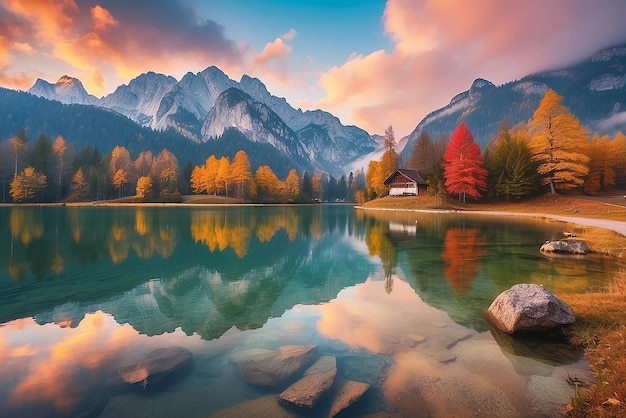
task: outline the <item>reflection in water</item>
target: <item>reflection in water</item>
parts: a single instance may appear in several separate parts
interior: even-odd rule
[[[598,287],[619,266],[600,257],[577,259],[547,258],[538,252],[538,244],[560,232],[559,226],[538,221],[488,220],[456,214],[364,214],[343,206],[319,205],[310,207],[216,208],[0,208],[0,241],[9,243],[0,254],[0,406],[9,416],[114,415],[116,408],[143,413],[147,398],[157,414],[172,415],[195,404],[188,415],[207,416],[218,409],[259,397],[259,391],[243,383],[228,358],[234,351],[250,348],[274,349],[285,344],[318,344],[322,355],[334,355],[340,368],[357,363],[354,369],[366,369],[377,360],[385,374],[353,414],[364,415],[385,410],[408,416],[418,410],[434,416],[464,416],[470,410],[493,416],[539,416],[553,413],[564,392],[568,402],[571,388],[559,386],[565,379],[561,363],[545,362],[518,347],[511,352],[497,346],[482,313],[498,293],[519,282],[539,282],[557,293]],[[109,382],[121,365],[137,361],[153,349],[179,345],[194,353],[194,370],[173,389],[144,397]],[[566,367],[585,373],[575,352]],[[531,352],[546,350],[542,342],[529,348]],[[540,389],[558,387],[560,394]]]
[[[472,281],[477,278],[481,265],[481,258],[487,254],[486,242],[486,238],[480,234],[479,228],[468,228],[466,229],[453,227],[447,230],[444,241],[444,247],[441,256],[446,265],[444,271],[450,282],[453,289],[460,294],[466,294],[470,289]]]

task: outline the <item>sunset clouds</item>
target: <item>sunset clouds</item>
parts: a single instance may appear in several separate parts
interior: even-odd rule
[[[392,124],[399,137],[408,134],[427,113],[447,104],[454,95],[469,88],[473,80],[480,77],[498,84],[517,79],[534,72],[571,64],[603,48],[626,41],[626,26],[622,21],[626,13],[626,3],[615,0],[530,0],[523,2],[492,0],[461,2],[453,0],[389,0],[385,3],[369,0],[359,3],[324,1],[280,4],[242,0],[216,4],[197,1],[167,0],[156,2],[148,0],[0,0],[0,85],[11,88],[28,89],[38,77],[54,82],[64,74],[80,78],[89,92],[98,96],[110,93],[119,85],[149,70],[181,78],[187,71],[198,72],[214,64],[235,80],[245,74],[261,79],[275,95],[283,96],[296,107],[322,108],[338,115],[344,123],[358,125],[373,133],[379,133]]]
[[[385,32],[394,42],[394,50],[387,51],[380,50],[354,56],[342,64],[334,67],[320,76],[320,84],[328,94],[319,104],[331,111],[349,115],[351,120],[371,132],[382,132],[390,123],[403,135],[407,135],[427,113],[447,104],[455,94],[468,89],[474,79],[481,77],[498,84],[517,79],[534,72],[574,63],[604,47],[626,40],[626,27],[620,22],[626,14],[626,5],[617,1],[603,1],[599,2],[556,0],[549,1],[505,2],[498,0],[483,0],[475,2],[460,2],[452,0],[388,0],[383,17]]]

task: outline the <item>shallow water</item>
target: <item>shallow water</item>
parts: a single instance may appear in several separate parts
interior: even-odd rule
[[[539,283],[558,293],[600,290],[619,266],[603,257],[549,258],[538,253],[542,242],[562,236],[563,223],[538,220],[446,214],[368,214],[339,204],[301,207],[155,208],[51,208],[29,207],[0,208],[0,367],[0,406],[3,416],[239,416],[245,411],[282,411],[288,415],[327,416],[335,386],[312,411],[296,411],[277,406],[275,398],[300,375],[276,387],[258,387],[245,382],[230,356],[248,348],[274,350],[286,345],[317,345],[317,358],[329,354],[337,359],[337,377],[372,384],[364,396],[338,416],[360,416],[381,412],[418,416],[554,416],[575,393],[567,378],[591,379],[582,355],[559,340],[521,341],[491,330],[483,314],[496,295],[517,283]],[[182,346],[194,355],[190,366],[155,383],[129,385],[120,379],[119,368],[143,359],[157,348]]]

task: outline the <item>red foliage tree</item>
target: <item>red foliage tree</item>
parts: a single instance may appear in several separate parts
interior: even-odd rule
[[[473,136],[463,121],[455,130],[452,135],[443,157],[444,176],[446,180],[445,183],[448,193],[459,195],[459,200],[465,202],[467,195],[474,198],[481,198],[480,192],[486,190],[487,171],[483,166],[483,157],[479,146],[474,140]]]

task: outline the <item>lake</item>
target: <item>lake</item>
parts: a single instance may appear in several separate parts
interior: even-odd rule
[[[0,207],[0,409],[4,417],[241,416],[246,411],[267,411],[267,416],[327,416],[343,381],[367,382],[369,389],[337,417],[364,416],[380,412],[402,416],[555,416],[576,392],[567,380],[592,380],[581,352],[573,349],[561,339],[515,339],[491,329],[483,314],[496,296],[516,283],[538,283],[558,294],[603,289],[619,265],[606,257],[546,257],[537,250],[544,241],[562,237],[564,224],[547,220],[447,213],[364,212],[348,205],[311,206],[155,207]],[[266,386],[250,381],[237,358],[244,353],[283,354],[287,348],[308,347],[315,359],[330,356],[336,364],[335,383],[310,412],[279,406],[275,397],[300,378],[306,365],[278,383]],[[124,382],[120,369],[149,357],[155,350],[182,346],[193,360],[158,381]]]

